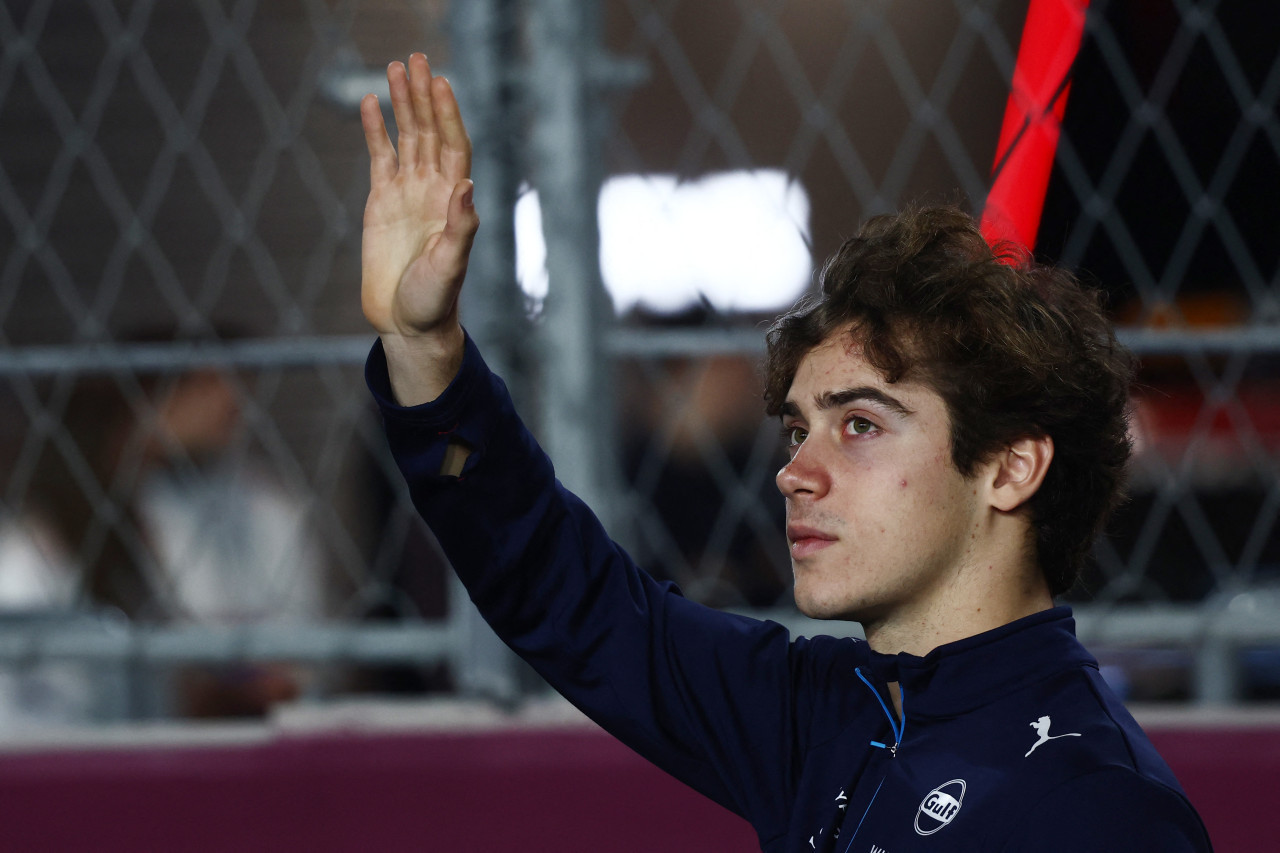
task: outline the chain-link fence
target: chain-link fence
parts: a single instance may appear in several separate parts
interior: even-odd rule
[[[0,8],[0,299],[1,602],[7,607],[0,639],[14,718],[253,713],[281,699],[372,691],[478,690],[510,697],[521,679],[473,621],[391,468],[359,371],[370,341],[358,308],[360,213],[369,178],[355,106],[363,92],[384,89],[384,63],[424,49],[457,87],[476,147],[477,204],[484,220],[465,295],[466,323],[515,393],[568,483],[588,497],[644,566],[715,606],[766,611],[807,631],[824,629],[795,617],[774,474],[780,463],[776,425],[761,417],[757,368],[764,320],[803,290],[813,266],[867,215],[924,198],[983,205],[1028,2],[803,2],[775,0],[468,0],[464,2],[25,2]],[[1280,562],[1280,305],[1271,201],[1280,182],[1280,63],[1267,39],[1280,13],[1239,4],[1131,1],[1091,4],[1040,229],[1040,253],[1082,271],[1108,292],[1125,340],[1143,357],[1133,494],[1075,602],[1083,633],[1134,698],[1269,696],[1279,687],[1280,597],[1272,592]],[[745,296],[753,274],[765,279],[759,296]]]

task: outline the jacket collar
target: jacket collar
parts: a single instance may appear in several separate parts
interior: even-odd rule
[[[881,684],[897,680],[903,691],[905,712],[908,717],[946,717],[965,713],[993,701],[1030,682],[1060,672],[1085,666],[1097,667],[1097,662],[1075,638],[1075,623],[1068,606],[1061,606],[1039,612],[983,633],[937,647],[923,657],[902,653],[891,655],[870,651],[869,670]]]

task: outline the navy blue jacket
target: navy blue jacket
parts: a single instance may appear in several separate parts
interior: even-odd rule
[[[380,406],[390,445],[415,502],[478,606],[499,635],[572,703],[640,754],[753,824],[763,851],[905,852],[910,851],[1209,851],[1205,830],[1172,773],[1100,676],[1095,661],[1077,642],[1069,609],[1062,606],[935,650],[924,657],[879,654],[857,639],[791,638],[782,626],[706,609],[644,573],[611,541],[589,509],[555,480],[551,464],[518,418],[503,383],[489,371],[470,340],[459,376],[437,401],[406,409],[395,404],[380,343],[374,346],[365,377]],[[461,442],[472,450],[459,478],[439,476],[448,443]],[[902,687],[903,716],[894,716],[885,685],[893,680]]]

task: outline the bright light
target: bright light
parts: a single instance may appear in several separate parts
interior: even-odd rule
[[[791,305],[806,289],[811,280],[811,257],[808,245],[809,200],[801,186],[779,170],[726,172],[683,183],[668,175],[634,175],[609,178],[601,189],[598,211],[601,235],[600,262],[604,284],[619,315],[638,307],[660,313],[674,313],[705,300],[719,312],[774,311]],[[546,252],[536,191],[525,191],[518,200],[515,212],[517,272],[522,290],[537,304],[547,295]]]

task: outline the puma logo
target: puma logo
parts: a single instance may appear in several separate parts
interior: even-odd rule
[[[1040,746],[1054,739],[1066,737],[1079,737],[1081,733],[1066,733],[1052,736],[1048,734],[1051,722],[1049,716],[1041,716],[1038,720],[1028,724],[1036,730],[1038,737],[1037,741],[1025,755],[1024,758],[1029,756]]]

